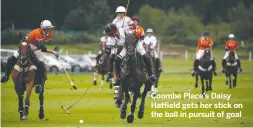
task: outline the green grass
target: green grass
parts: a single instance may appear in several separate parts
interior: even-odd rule
[[[200,102],[209,103],[216,103],[220,101],[227,102],[223,100],[213,100],[209,99],[201,100],[172,100],[160,99],[158,100],[147,98],[145,112],[143,120],[137,119],[137,114],[135,117],[135,121],[131,124],[127,124],[125,120],[120,119],[120,110],[114,106],[114,103],[112,91],[106,85],[104,90],[100,90],[98,86],[93,86],[90,89],[80,102],[70,109],[71,114],[67,115],[59,106],[63,105],[67,107],[76,101],[81,96],[92,81],[92,75],[71,75],[71,77],[78,88],[77,91],[70,89],[70,85],[67,79],[67,75],[48,75],[49,79],[46,83],[45,92],[45,102],[44,106],[46,118],[40,121],[37,116],[39,107],[38,95],[33,92],[31,98],[31,102],[29,120],[21,122],[19,120],[19,115],[17,111],[18,101],[14,88],[12,80],[9,80],[8,84],[1,85],[1,96],[2,100],[1,111],[1,121],[3,127],[11,126],[16,127],[26,127],[31,126],[35,127],[44,126],[54,126],[52,127],[68,126],[77,127],[80,119],[84,120],[84,123],[80,126],[112,126],[133,127],[144,126],[142,127],[159,126],[165,126],[169,127],[178,126],[192,127],[197,126],[206,126],[210,127],[215,126],[226,126],[235,127],[244,126],[253,127],[253,115],[252,111],[253,105],[253,74],[239,74],[237,87],[233,89],[228,89],[228,87],[224,85],[224,75],[220,76],[214,77],[213,84],[213,92],[218,93],[228,93],[233,95],[229,103],[241,103],[244,105],[242,109],[198,109],[188,109],[187,112],[209,112],[210,110],[218,112],[223,111],[235,112],[242,111],[243,113],[241,118],[234,118],[230,119],[220,118],[194,118],[189,120],[188,118],[152,118],[150,115],[151,111],[156,111],[160,112],[167,111],[173,111],[177,109],[157,109],[151,108],[151,102],[162,102],[166,101],[171,102],[175,101],[183,103],[189,103],[191,102],[196,103]],[[194,79],[189,75],[167,75],[163,74],[160,79],[159,92],[161,94],[188,92],[188,88],[191,87],[191,93],[198,94],[200,93],[200,88],[195,89],[193,83]],[[138,107],[136,110],[136,114],[138,113]],[[129,112],[130,107],[128,107]]]

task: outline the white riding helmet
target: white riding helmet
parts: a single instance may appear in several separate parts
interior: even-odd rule
[[[228,38],[234,38],[234,35],[233,34],[229,34]]]
[[[125,7],[121,6],[120,6],[118,7],[117,8],[115,12],[117,12],[115,13],[122,12],[126,13],[126,11]]]
[[[153,33],[153,30],[150,28],[148,28],[146,32],[149,33],[147,32],[152,33]]]
[[[41,30],[42,29],[54,28],[54,27],[50,21],[48,20],[43,20],[41,23],[40,28],[41,26]]]

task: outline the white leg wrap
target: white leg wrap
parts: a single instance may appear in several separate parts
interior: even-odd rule
[[[118,94],[119,88],[119,86],[115,86],[114,89],[114,93],[117,94]]]

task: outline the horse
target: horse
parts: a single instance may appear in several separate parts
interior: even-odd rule
[[[230,84],[229,85],[230,90],[232,87],[232,83],[234,88],[235,88],[237,83],[237,78],[238,64],[236,59],[235,58],[235,54],[232,50],[231,52],[230,50],[228,58],[226,60],[225,69],[226,81],[226,85]],[[232,74],[234,78],[232,82],[231,80],[231,76]]]
[[[12,78],[13,81],[15,86],[15,90],[18,96],[19,103],[18,104],[18,111],[20,115],[20,119],[21,121],[26,120],[28,120],[29,109],[30,105],[30,98],[32,90],[36,82],[35,79],[36,72],[37,68],[34,64],[33,57],[35,57],[31,50],[30,43],[24,40],[23,39],[20,43],[18,48],[19,54],[18,60],[14,67],[14,68],[11,74]],[[39,114],[38,115],[39,119],[43,119],[45,115],[44,114],[43,104],[44,100],[43,92],[42,92],[39,94],[40,106]],[[25,107],[24,109],[23,101],[24,93],[26,90]],[[42,83],[45,83],[45,79],[44,82]]]
[[[205,96],[205,92],[204,79],[206,83],[206,92],[210,90],[211,92],[212,88],[212,76],[213,76],[212,72],[213,74],[212,67],[213,69],[211,57],[211,52],[209,48],[205,48],[207,49],[204,49],[204,55],[200,60],[199,65],[197,71],[197,73],[200,77],[201,82],[202,86],[202,95]]]
[[[150,57],[153,63],[152,65],[153,69],[152,67],[155,77],[156,75],[157,81],[154,85],[152,85],[151,91],[152,95],[153,95],[155,96],[157,92],[154,90],[157,90],[158,86],[159,76],[160,78],[161,72],[159,69],[161,67],[160,60],[157,60],[155,57],[154,52],[152,52],[152,50],[150,46],[151,46],[151,44],[147,45],[143,43],[144,48],[147,53]]]
[[[98,65],[96,67],[96,71],[95,69],[94,76],[93,85],[97,85],[97,75],[98,73],[101,74],[102,78],[100,86],[100,87],[103,91],[104,86],[104,82],[105,76],[109,71],[109,57],[105,52],[104,50],[99,58],[97,58],[98,60]],[[105,81],[108,82],[109,82],[110,85],[109,88],[112,89],[112,81],[113,80],[109,79]]]
[[[132,123],[134,119],[134,114],[136,107],[136,102],[139,96],[140,98],[141,96],[141,101],[138,113],[138,118],[141,119],[144,117],[144,110],[145,100],[147,93],[151,88],[152,85],[148,79],[148,75],[143,63],[144,63],[140,55],[136,53],[136,48],[137,38],[134,33],[130,33],[126,34],[125,32],[126,37],[125,39],[125,43],[127,51],[127,55],[125,57],[122,62],[120,76],[121,81],[120,84],[119,92],[119,96],[117,97],[116,104],[121,105],[120,111],[120,115],[121,119],[125,119],[126,117],[127,104],[128,104],[130,99],[129,88],[131,88],[131,91],[134,93],[132,102],[131,107],[131,112],[127,117],[127,121],[128,123]],[[144,83],[145,85],[144,89],[142,93],[141,95],[140,93],[140,89]],[[125,98],[124,102],[122,105],[122,98],[124,92]]]

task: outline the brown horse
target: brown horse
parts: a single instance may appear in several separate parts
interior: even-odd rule
[[[134,94],[131,107],[131,112],[127,117],[127,121],[128,123],[132,123],[134,119],[134,114],[136,106],[136,102],[138,97],[141,97],[141,101],[138,114],[138,118],[141,119],[143,118],[144,114],[145,99],[148,91],[151,89],[151,84],[149,80],[148,79],[148,75],[146,71],[143,63],[144,63],[141,56],[137,54],[135,50],[137,41],[134,33],[130,34],[126,34],[125,42],[127,51],[127,54],[123,60],[120,74],[120,78],[121,82],[119,90],[119,96],[117,97],[116,104],[118,106],[120,106],[122,102],[123,97],[123,93],[124,91],[125,98],[124,102],[121,107],[121,111],[120,115],[121,119],[125,119],[126,117],[127,104],[129,103],[130,97],[129,93],[128,92],[130,87]],[[145,87],[142,94],[140,94],[140,90],[143,84],[145,84]]]
[[[151,46],[151,44],[147,45],[144,43],[143,42],[143,46],[145,50],[148,54],[152,60],[153,64],[152,63],[153,69],[152,67],[155,77],[156,75],[157,81],[153,86],[152,84],[151,93],[152,95],[156,95],[157,93],[158,84],[159,78],[161,74],[161,71],[158,69],[162,66],[161,65],[159,57],[157,60],[155,57],[154,52],[151,51],[153,51],[150,46]]]
[[[18,60],[15,66],[14,65],[14,69],[12,72],[12,78],[15,85],[15,90],[18,96],[19,102],[19,106],[18,111],[20,114],[20,120],[28,120],[28,116],[30,104],[30,98],[32,90],[35,84],[35,75],[37,68],[34,64],[33,59],[34,55],[32,52],[30,45],[27,41],[23,40],[24,41],[21,41],[18,48],[19,54]],[[39,97],[40,101],[40,105],[39,115],[38,115],[40,119],[43,119],[44,118],[43,99],[43,93],[40,93]],[[23,99],[24,93],[26,90],[25,107],[24,107],[23,103]]]
[[[94,77],[93,84],[96,85],[97,83],[97,75],[100,74],[101,74],[102,78],[101,85],[100,83],[100,88],[102,89],[104,88],[104,84],[105,74],[107,74],[109,71],[109,55],[107,55],[103,50],[101,57],[99,59],[98,66],[97,64],[96,69],[94,73]],[[110,79],[106,82],[109,82],[110,85],[110,89],[112,89],[112,80]]]

